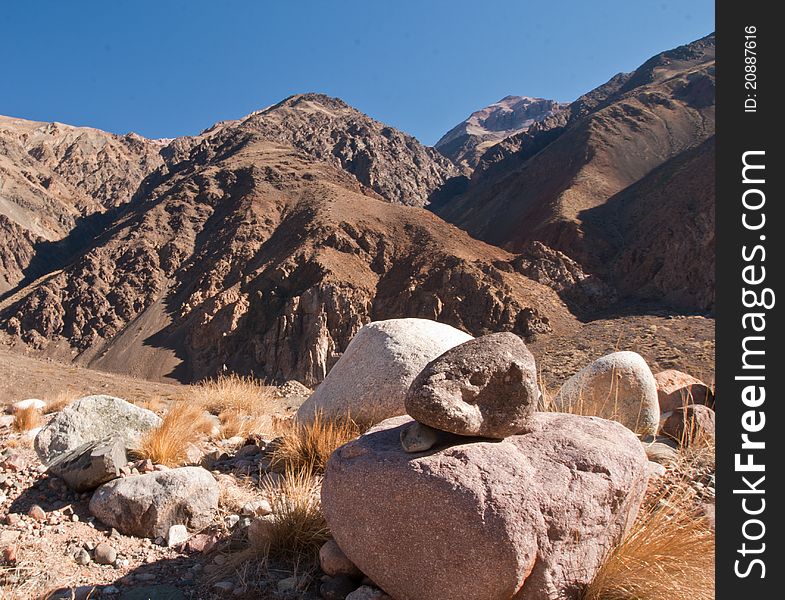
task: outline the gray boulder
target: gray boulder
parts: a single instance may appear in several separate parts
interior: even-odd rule
[[[172,525],[182,524],[191,529],[199,529],[211,523],[217,509],[220,488],[211,473],[200,467],[184,467],[114,480],[99,487],[94,493],[89,504],[89,511],[104,524],[115,528],[123,534],[144,537],[166,537]]]
[[[48,472],[63,479],[69,488],[79,492],[83,492],[95,489],[100,485],[120,476],[120,469],[128,463],[125,440],[118,437],[111,437],[101,440],[89,442],[77,448],[59,455],[49,465]]]
[[[523,341],[513,333],[495,333],[470,340],[452,348],[428,364],[411,384],[405,399],[406,412],[419,422],[433,428],[464,436],[479,436],[500,439],[516,433],[523,427],[526,420],[535,411],[539,395],[535,360]]]
[[[376,423],[389,417],[405,414],[404,400],[409,386],[421,370],[432,360],[454,346],[471,339],[470,335],[448,325],[425,319],[408,318],[373,322],[362,327],[354,337],[343,354],[316,390],[302,405],[297,413],[297,421],[310,423],[318,412],[328,419],[350,417],[361,423]]]
[[[76,400],[54,416],[51,420],[36,436],[34,446],[42,462],[48,464],[60,454],[73,450],[89,442],[97,441],[110,436],[116,436],[124,440],[129,448],[139,441],[141,434],[158,426],[162,420],[153,412],[136,406],[119,398],[103,395],[94,395]]]
[[[636,433],[655,435],[658,431],[660,414],[656,382],[648,365],[638,353],[623,351],[609,354],[596,360],[574,375],[561,388],[554,399],[557,410],[585,415],[593,415],[618,421]]]
[[[322,506],[335,541],[351,562],[396,600],[483,600],[494,599],[543,600],[579,598],[610,550],[621,540],[637,515],[648,481],[648,461],[637,437],[619,423],[598,418],[556,413],[534,413],[522,432],[499,441],[467,441],[424,455],[407,454],[400,446],[400,430],[412,421],[406,417],[389,419],[334,452],[328,463],[322,486]]]

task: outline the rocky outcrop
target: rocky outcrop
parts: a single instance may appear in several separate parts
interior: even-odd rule
[[[131,134],[120,136],[90,128],[69,126],[58,123],[44,123],[0,116],[0,178],[3,182],[2,199],[0,206],[0,295],[14,289],[19,283],[45,274],[48,267],[66,261],[74,246],[85,246],[100,230],[100,226],[91,227],[89,222],[94,216],[127,203],[133,198],[143,180],[165,162],[160,154],[163,143]],[[80,239],[76,245],[61,241],[78,226]]]
[[[301,406],[297,414],[298,420],[308,422],[318,414],[328,419],[351,418],[359,422],[373,424],[393,416],[405,414],[404,399],[411,383],[428,363],[447,350],[472,338],[464,332],[444,324],[424,319],[393,319],[371,323],[362,327],[354,337],[344,353],[318,388]]]
[[[520,431],[537,407],[539,393],[535,360],[520,338],[510,332],[486,335],[460,344],[428,363],[411,384],[405,398],[406,412],[420,423],[439,430],[459,435],[487,437],[501,439]]]
[[[488,149],[506,138],[526,131],[534,124],[551,116],[568,105],[551,100],[521,96],[507,96],[497,102],[475,112],[448,132],[435,144],[435,148],[469,173],[478,163],[481,157]]]
[[[90,442],[98,441],[111,436],[116,436],[128,445],[133,445],[143,433],[160,425],[161,419],[153,412],[136,406],[122,399],[103,395],[95,395],[75,400],[54,416],[38,434],[35,439],[35,449],[42,461],[48,463],[64,453],[77,449]]]
[[[609,551],[620,540],[635,518],[648,482],[647,458],[636,436],[617,423],[596,418],[554,413],[535,413],[525,431],[497,442],[473,442],[450,445],[420,456],[404,453],[399,442],[400,432],[410,421],[406,416],[385,421],[356,440],[335,451],[328,464],[322,488],[322,506],[337,544],[363,573],[397,600],[434,600],[508,598],[543,600],[553,598],[578,599]]]
[[[117,479],[103,485],[94,492],[89,504],[90,513],[108,526],[114,527],[123,534],[144,537],[166,537],[172,525],[182,524],[193,530],[202,528],[211,523],[217,510],[220,488],[210,472],[200,467],[184,467],[175,469]]]
[[[623,351],[607,355],[596,360],[571,377],[559,390],[553,401],[559,410],[585,415],[595,415],[618,421],[636,433],[655,435],[658,431],[660,414],[655,379],[650,369],[643,358],[635,352]]]

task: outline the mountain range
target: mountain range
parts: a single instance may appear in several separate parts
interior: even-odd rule
[[[319,383],[361,325],[371,320],[408,316],[441,320],[476,335],[506,329],[529,339],[569,331],[596,312],[622,311],[641,302],[696,312],[713,309],[714,35],[653,57],[633,73],[619,75],[570,104],[513,95],[472,114],[431,148],[335,99],[321,94],[299,94],[238,120],[220,122],[196,136],[159,140],[0,116],[0,324],[6,344],[18,350],[146,378],[192,381],[229,369],[275,380],[296,379],[310,386]]]

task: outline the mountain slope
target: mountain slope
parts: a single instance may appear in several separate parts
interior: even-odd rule
[[[61,240],[83,220],[128,202],[144,178],[164,162],[159,154],[163,144],[131,134],[120,136],[89,128],[73,127],[56,123],[43,123],[0,116],[0,295],[12,289],[28,275],[33,278],[46,272],[45,266],[28,271],[40,245]],[[47,262],[39,253],[38,262]]]
[[[315,150],[304,151],[283,134],[272,133],[254,118],[221,124],[196,139],[183,140],[167,149],[168,166],[157,173],[157,185],[135,201],[87,250],[61,272],[42,279],[0,305],[0,322],[17,343],[51,356],[71,358],[84,365],[157,379],[170,378],[188,381],[215,374],[225,367],[269,378],[297,379],[309,385],[318,383],[360,326],[371,319],[411,316],[435,318],[477,334],[492,330],[511,330],[525,336],[568,328],[575,321],[555,291],[519,273],[513,255],[473,239],[425,210],[389,203],[338,166],[332,152],[319,161]]]
[[[432,207],[437,214],[468,231],[473,236],[516,252],[537,239],[573,258],[590,271],[618,281],[622,276],[613,270],[625,261],[608,264],[604,248],[607,243],[597,226],[589,236],[583,217],[640,181],[667,162],[693,150],[714,134],[714,35],[653,57],[632,74],[622,74],[573,103],[569,108],[500,143],[484,154],[467,190]],[[690,201],[689,193],[672,184],[671,207]],[[709,158],[701,163],[711,179],[714,162]],[[680,255],[661,257],[672,266],[678,263]],[[703,309],[712,304],[695,300],[689,307]],[[637,193],[653,193],[653,187],[642,186]],[[651,202],[647,203],[654,212],[666,210]],[[693,289],[693,299],[703,292]]]
[[[497,102],[475,112],[444,135],[434,146],[440,152],[469,173],[475,168],[484,152],[489,148],[504,139],[527,130],[535,123],[550,117],[566,106],[552,100],[522,96],[507,96]]]

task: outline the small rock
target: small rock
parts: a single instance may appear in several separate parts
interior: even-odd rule
[[[210,551],[214,547],[218,540],[217,534],[198,533],[189,539],[186,544],[186,550],[189,552],[194,552],[205,553]]]
[[[183,592],[174,586],[168,585],[154,585],[152,586],[135,586],[130,589],[124,590],[122,596],[122,600],[185,600],[185,596]]]
[[[324,573],[332,577],[343,575],[356,578],[362,577],[362,574],[358,567],[346,556],[334,540],[330,538],[321,548],[319,554],[320,565]]]
[[[320,585],[319,590],[321,597],[326,600],[344,600],[347,596],[358,588],[358,584],[349,577],[343,575],[339,575],[324,582]]]
[[[220,581],[213,584],[213,589],[219,592],[232,592],[235,586],[235,584],[231,581]]]
[[[188,532],[186,526],[181,524],[171,525],[168,531],[167,538],[167,546],[172,547],[177,546],[187,541],[188,537]]]
[[[665,466],[656,462],[650,460],[648,464],[649,476],[650,479],[656,479],[665,475],[666,474],[666,470]]]
[[[235,514],[230,514],[232,515],[227,515],[224,520],[227,527],[231,529],[232,528],[239,522],[240,518],[240,516]]]
[[[189,444],[186,449],[185,453],[187,465],[199,465],[204,457],[204,453],[200,448],[193,444]]]
[[[267,499],[262,499],[255,501],[246,503],[242,509],[242,514],[246,516],[264,516],[272,513],[272,507],[270,503]]]
[[[277,591],[282,594],[296,590],[298,585],[298,578],[295,576],[291,576],[286,578],[279,580],[277,584]]]
[[[97,545],[94,551],[94,558],[97,563],[106,565],[110,565],[114,564],[117,558],[117,551],[107,543],[104,542]]]
[[[273,523],[273,515],[267,515],[265,516],[254,519],[249,526],[248,531],[248,538],[252,545],[257,547],[261,547],[265,545],[269,539],[272,531]]]
[[[46,402],[42,400],[38,399],[25,399],[17,402],[13,404],[13,412],[25,410],[32,408],[32,409],[40,411],[44,410],[46,406]]]
[[[29,516],[37,521],[45,521],[47,517],[45,512],[39,505],[35,504],[35,505],[31,506],[27,514]]]
[[[646,453],[648,460],[666,466],[677,462],[679,458],[679,452],[673,445],[672,440],[662,441],[664,438],[656,438],[656,441],[648,441],[651,437],[645,437],[641,442]]]
[[[690,405],[684,408],[675,409],[662,428],[662,433],[674,439],[684,447],[688,447],[697,441],[703,440],[708,442],[715,439],[715,412],[707,406],[701,405]]]
[[[125,441],[119,437],[111,437],[96,441],[92,441],[70,451],[59,454],[49,465],[48,471],[64,480],[68,487],[77,492],[83,492],[95,489],[100,485],[121,476],[121,467],[127,463],[127,453]]]
[[[252,457],[259,454],[262,450],[255,444],[249,444],[242,447],[237,451],[236,456],[238,458],[245,458]]]
[[[375,587],[367,585],[362,585],[361,587],[347,595],[345,600],[392,600],[391,597],[381,590]]]
[[[674,369],[668,369],[654,375],[656,383],[660,408],[661,412],[669,412],[693,404],[699,404],[714,408],[715,399],[714,394],[710,387],[700,380],[690,375]]]
[[[2,557],[5,564],[10,565],[14,564],[16,562],[17,554],[17,545],[12,545],[7,547],[3,548],[2,553]]]
[[[89,554],[84,548],[80,548],[74,555],[74,560],[77,564],[82,565],[86,565],[90,563],[91,559]]]
[[[437,444],[439,440],[439,431],[433,428],[414,420],[409,426],[402,429],[400,439],[402,447],[406,452],[411,453],[425,452]]]

